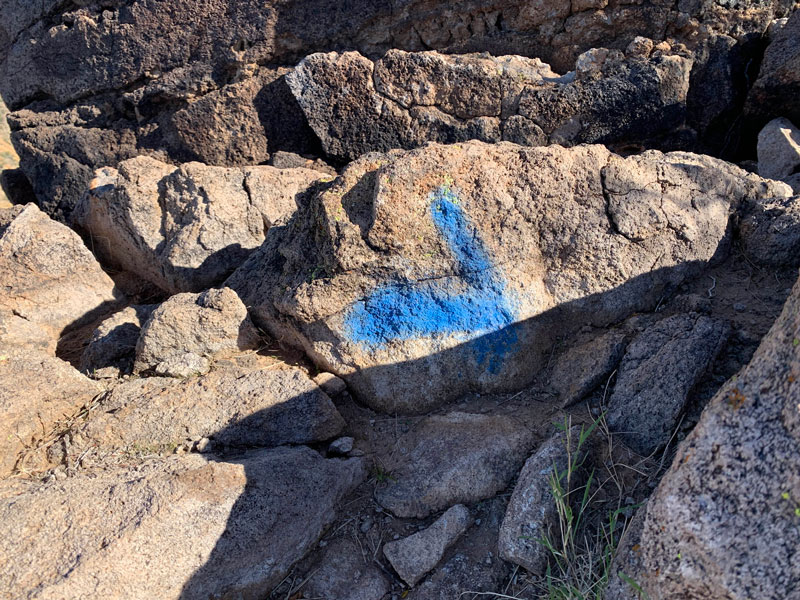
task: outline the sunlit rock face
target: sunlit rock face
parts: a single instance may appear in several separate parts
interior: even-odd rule
[[[515,390],[532,378],[555,339],[588,324],[604,325],[654,305],[663,293],[726,251],[729,214],[743,199],[790,193],[785,185],[764,180],[715,159],[690,154],[650,152],[624,159],[599,146],[529,148],[507,143],[493,145],[471,142],[448,146],[433,144],[419,150],[368,155],[350,166],[335,182],[302,200],[297,216],[285,226],[271,229],[264,244],[225,284],[238,292],[258,323],[276,337],[305,349],[318,365],[343,377],[364,402],[387,412],[422,412],[469,391]]]

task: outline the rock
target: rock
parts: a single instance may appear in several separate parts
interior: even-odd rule
[[[383,548],[384,555],[401,578],[409,587],[413,587],[429,572],[437,565],[442,558],[446,549],[452,545],[467,529],[472,523],[472,517],[469,511],[465,506],[458,504],[449,509],[431,525],[425,529],[403,539],[386,543]]]
[[[785,179],[784,178],[784,182],[791,187],[795,195],[800,195],[800,173],[797,174],[792,175]]]
[[[130,373],[133,368],[136,345],[143,325],[148,319],[157,305],[140,305],[128,307],[116,313],[102,322],[94,331],[83,353],[81,361],[81,371],[91,374],[95,371],[111,367],[117,375]]]
[[[758,138],[758,173],[763,177],[773,179],[784,179],[800,171],[800,130],[791,122],[783,117],[771,121],[760,131]]]
[[[263,598],[313,545],[335,517],[335,505],[365,477],[361,460],[325,460],[305,446],[249,452],[234,462],[214,462],[198,454],[163,459],[138,466],[31,487],[27,492],[1,502],[0,558],[4,567],[0,575],[0,584],[7,594],[19,599],[83,597],[124,598],[204,599],[210,597]],[[145,571],[153,576],[141,578]]]
[[[264,240],[265,233],[275,222],[291,215],[296,209],[295,196],[326,175],[306,169],[278,169],[268,166],[241,168],[226,168],[190,163],[177,167],[143,156],[120,163],[118,168],[101,168],[72,215],[73,220],[93,238],[96,251],[103,261],[118,269],[134,272],[170,293],[197,292],[220,283]]]
[[[609,400],[606,418],[610,430],[616,433],[631,449],[644,456],[650,455],[669,441],[683,411],[689,394],[706,372],[726,342],[731,329],[727,323],[695,314],[681,314],[664,319],[649,327],[631,342],[619,368],[614,390]]]
[[[627,343],[624,333],[615,331],[609,331],[571,348],[557,361],[550,375],[550,385],[557,393],[563,408],[581,400],[607,379],[616,368],[624,354]]]
[[[316,383],[328,394],[334,396],[345,392],[347,388],[345,382],[331,373],[323,372],[313,378]]]
[[[262,342],[248,315],[247,310],[235,292],[227,288],[208,290],[200,294],[183,293],[173,296],[154,310],[142,329],[136,348],[135,373],[153,369],[167,375],[174,373],[167,367],[184,364],[188,357],[190,365],[198,363],[197,358],[205,359],[224,354],[258,348]]]
[[[747,116],[753,120],[755,126],[760,127],[769,120],[782,116],[795,123],[800,123],[800,109],[796,100],[800,92],[800,48],[796,42],[800,34],[800,12],[794,10],[785,25],[774,33],[764,54],[758,77],[749,92],[746,108]]]
[[[344,427],[344,421],[328,397],[298,368],[248,368],[232,366],[217,369],[206,375],[183,381],[154,377],[129,380],[115,387],[101,403],[94,418],[76,430],[84,440],[85,444],[76,444],[73,453],[79,454],[89,447],[130,450],[145,449],[161,452],[177,447],[187,441],[208,437],[221,446],[244,448],[320,442],[336,437]]]
[[[382,600],[390,590],[389,584],[381,573],[372,563],[365,560],[355,542],[347,538],[339,538],[327,547],[320,563],[315,569],[303,589],[304,594],[308,597],[324,600]]]
[[[207,373],[211,367],[211,362],[208,358],[192,353],[174,354],[167,357],[156,364],[152,369],[152,374],[158,376],[180,378],[186,378]]]
[[[515,56],[462,55],[453,56],[432,52],[410,53],[392,49],[374,63],[356,52],[308,55],[286,79],[290,88],[327,154],[342,160],[352,160],[368,152],[421,146],[430,141],[453,143],[474,138],[493,143],[502,139],[539,146],[550,141],[571,145],[579,143],[640,142],[668,133],[682,122],[692,61],[678,56],[663,56],[653,59],[626,60],[621,53],[598,49],[582,54],[576,66],[577,77],[560,76],[539,60]]]
[[[518,565],[535,575],[543,576],[546,570],[550,553],[540,540],[552,537],[559,525],[558,511],[551,486],[551,479],[558,473],[566,473],[571,451],[573,455],[578,452],[577,430],[571,432],[569,443],[563,432],[558,433],[544,443],[526,462],[519,476],[500,529],[498,545],[500,556],[505,560]]]
[[[506,417],[453,412],[448,414],[428,417],[400,439],[386,466],[391,476],[386,486],[378,489],[375,494],[377,501],[397,516],[422,518],[458,503],[471,503],[491,497],[506,487],[521,466],[534,440],[532,432],[523,422]]]
[[[342,437],[335,440],[331,443],[328,449],[328,452],[335,455],[346,455],[352,451],[353,447],[354,439],[351,437]]]
[[[556,339],[571,336],[585,325],[608,326],[637,311],[653,310],[663,294],[727,253],[729,215],[748,199],[790,196],[785,184],[758,178],[722,161],[693,154],[648,152],[624,159],[599,146],[528,148],[506,143],[492,144],[475,142],[446,146],[433,144],[414,151],[368,156],[350,165],[334,183],[314,194],[287,226],[272,229],[265,243],[226,282],[249,308],[255,323],[274,337],[304,350],[319,368],[344,378],[353,394],[373,408],[388,413],[421,413],[468,392],[517,391],[529,382],[545,362]]]
[[[700,421],[680,446],[675,459],[647,504],[640,543],[642,569],[628,573],[653,600],[681,597],[714,600],[756,598],[768,600],[794,597],[800,587],[800,575],[795,558],[800,542],[796,511],[800,497],[800,422],[797,406],[800,399],[800,286],[798,282],[784,306],[783,311],[759,347],[749,364],[719,390],[702,414]],[[631,597],[620,595],[612,599]]]
[[[509,564],[496,557],[498,532],[505,508],[502,496],[479,503],[474,510],[478,517],[475,522],[447,552],[445,558],[438,567],[407,595],[410,600],[452,600],[460,597],[466,590],[487,596],[491,592],[502,592],[510,574]]]
[[[8,311],[44,330],[51,340],[48,351],[55,354],[56,344],[62,335],[90,323],[114,308],[120,298],[110,277],[105,273],[77,234],[63,225],[52,220],[33,204],[0,210],[0,270],[3,274],[0,296],[0,311]]]
[[[38,448],[55,437],[75,415],[101,391],[100,387],[64,361],[34,349],[9,346],[4,343],[0,345],[0,477],[5,477],[16,469],[22,472],[35,471],[43,468],[42,457],[36,454]]]
[[[791,198],[765,199],[748,204],[739,224],[738,232],[747,256],[759,264],[773,266],[787,266],[796,267],[800,266],[800,193]]]

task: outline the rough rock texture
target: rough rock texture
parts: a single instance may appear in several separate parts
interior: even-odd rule
[[[96,169],[145,153],[178,162],[197,160],[229,166],[262,162],[277,150],[319,151],[313,136],[285,83],[286,67],[315,52],[353,49],[375,58],[387,50],[514,53],[543,59],[561,73],[573,68],[577,56],[595,46],[624,50],[636,35],[685,42],[694,48],[715,32],[737,37],[764,31],[771,20],[787,14],[795,0],[659,2],[630,2],[626,0],[599,0],[586,2],[499,0],[474,0],[456,5],[410,0],[401,3],[356,1],[340,6],[325,0],[264,2],[256,0],[239,1],[233,9],[224,0],[182,0],[179,4],[133,0],[62,2],[28,2],[9,0],[3,6],[4,21],[0,28],[0,93],[16,113],[11,117],[14,140],[23,169],[35,188],[38,200],[48,213],[66,218]]]
[[[783,180],[796,173],[800,172],[800,130],[790,120],[783,118],[778,118],[769,122],[759,133],[757,150],[758,154],[758,174],[766,178]]]
[[[625,334],[617,331],[609,331],[571,348],[560,358],[550,373],[550,385],[557,393],[562,406],[566,407],[582,399],[610,376],[621,360],[627,344]]]
[[[800,564],[796,558],[800,542],[797,511],[800,494],[800,411],[800,282],[794,288],[780,316],[759,347],[750,363],[718,392],[703,413],[699,423],[681,445],[671,467],[647,504],[640,545],[643,567],[635,573],[628,571],[654,600],[677,598],[718,600],[756,598],[771,599],[795,598],[800,585]],[[636,598],[630,591],[610,598]],[[616,570],[626,570],[623,563]]]
[[[53,356],[29,348],[21,349],[1,343],[0,348],[0,478],[10,474],[15,468],[21,471],[37,470],[43,467],[38,456],[26,457],[43,442],[47,441],[64,426],[84,405],[88,404],[102,390],[96,383],[87,378],[67,363]]]
[[[800,267],[800,188],[794,191],[797,195],[790,198],[764,199],[747,205],[738,227],[743,247],[749,258],[762,265]]]
[[[430,141],[449,143],[475,139],[491,142],[506,140],[528,145],[593,143],[598,142],[641,143],[669,133],[683,122],[692,60],[676,56],[637,56],[626,61],[622,52],[597,49],[580,56],[574,73],[561,77],[539,60],[517,56],[445,55],[434,52],[410,53],[392,49],[375,62],[355,52],[308,55],[287,78],[288,84],[326,153],[341,160],[352,160],[368,152],[421,146]]]
[[[386,543],[383,548],[384,555],[401,578],[411,587],[415,586],[417,582],[436,566],[442,558],[446,549],[454,543],[467,529],[474,520],[465,506],[459,504],[450,508],[430,526],[423,530],[403,539]]]
[[[386,466],[391,476],[385,486],[378,489],[375,495],[378,502],[397,516],[422,518],[458,503],[472,503],[492,496],[506,487],[520,467],[534,442],[531,432],[524,423],[505,416],[493,416],[454,412],[446,415],[429,417],[402,438]]]
[[[134,272],[168,292],[199,291],[219,283],[245,260],[250,252],[262,243],[266,232],[276,221],[289,216],[296,210],[295,196],[326,175],[307,169],[278,169],[268,166],[241,168],[212,167],[194,162],[175,167],[147,157],[139,157],[120,164],[116,169],[100,169],[73,215],[75,222],[91,236],[94,249],[103,261],[120,269]]]
[[[388,582],[379,569],[369,559],[370,555],[365,559],[353,539],[341,538],[330,544],[326,550],[321,562],[303,588],[304,596],[326,600],[382,600],[390,590]]]
[[[800,45],[796,42],[800,36],[800,11],[794,11],[789,18],[787,23],[775,33],[764,55],[759,74],[749,93],[746,109],[755,126],[759,128],[769,120],[779,117],[784,117],[795,123],[800,123],[800,108],[797,99],[800,94]]]
[[[81,598],[205,600],[211,596],[251,600],[264,597],[284,577],[295,560],[303,556],[335,518],[335,508],[340,499],[365,477],[361,460],[325,460],[306,447],[254,451],[230,462],[212,462],[198,455],[169,458],[135,467],[33,487],[21,495],[3,500],[0,509],[0,586],[11,597],[23,599]]]
[[[526,462],[519,476],[500,529],[498,544],[500,556],[505,560],[521,566],[532,574],[544,575],[550,553],[540,541],[555,533],[558,523],[558,514],[551,487],[551,478],[555,476],[554,468],[560,473],[566,471],[569,457],[567,440],[563,433],[558,433],[544,443]],[[576,432],[572,432],[570,442],[572,452],[576,451]]]
[[[607,422],[610,430],[614,432],[632,449],[642,455],[647,456],[668,442],[677,424],[691,390],[701,379],[727,340],[731,328],[727,323],[694,313],[668,317],[647,328],[631,342],[620,365],[614,390],[608,402]]]
[[[661,295],[727,252],[729,214],[747,199],[788,197],[792,191],[784,184],[761,179],[721,161],[693,154],[648,152],[624,159],[599,146],[528,148],[506,143],[490,145],[475,141],[451,146],[435,145],[412,151],[370,155],[350,165],[337,180],[309,199],[286,227],[272,228],[265,243],[226,282],[251,310],[254,321],[272,335],[304,349],[317,365],[344,378],[351,390],[372,407],[388,412],[422,412],[469,391],[515,390],[528,383],[559,336],[570,335],[585,325],[605,326],[639,310],[653,309]]]
[[[136,346],[140,336],[141,328],[158,305],[139,305],[128,307],[106,319],[95,329],[83,353],[81,360],[81,370],[92,375],[102,372],[114,376],[130,373],[133,368]]]
[[[258,348],[262,342],[248,315],[247,310],[235,292],[227,288],[208,290],[199,294],[184,293],[173,296],[156,308],[142,328],[136,347],[135,372],[153,370],[169,375],[169,369],[165,366],[172,359],[182,360],[186,356],[208,359],[227,353]]]
[[[344,427],[344,421],[328,397],[298,368],[251,368],[230,366],[217,369],[207,375],[182,381],[157,377],[134,379],[120,384],[103,399],[95,416],[72,434],[77,439],[71,452],[79,456],[88,447],[111,449],[162,451],[204,438],[224,447],[272,447],[281,445],[320,442],[336,437]]]
[[[0,210],[0,272],[2,276],[2,288],[0,292],[0,310],[11,312],[45,330],[52,341],[49,351],[54,352],[57,340],[65,331],[87,324],[113,308],[119,297],[112,280],[103,270],[77,234],[58,222],[52,220],[32,204]]]

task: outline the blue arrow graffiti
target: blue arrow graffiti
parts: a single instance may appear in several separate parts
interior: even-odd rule
[[[418,282],[390,284],[377,289],[365,299],[354,304],[345,316],[345,333],[353,341],[368,349],[379,349],[394,340],[406,340],[445,334],[462,334],[473,342],[477,362],[493,374],[501,369],[503,358],[516,344],[516,333],[510,325],[515,322],[518,310],[514,295],[507,291],[505,279],[493,263],[474,226],[464,214],[456,191],[445,184],[430,194],[430,215],[438,232],[447,244],[457,266],[457,276]]]

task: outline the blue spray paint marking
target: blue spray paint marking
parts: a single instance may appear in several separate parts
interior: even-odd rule
[[[465,216],[456,193],[448,186],[441,186],[430,195],[430,213],[437,230],[447,244],[457,266],[459,278],[444,278],[425,282],[390,285],[376,289],[368,298],[353,305],[345,319],[345,330],[351,340],[369,349],[379,349],[392,340],[406,340],[443,334],[463,334],[472,340],[478,364],[486,367],[490,373],[499,373],[504,356],[516,345],[517,337],[512,324],[516,319],[518,310],[513,295],[506,290],[506,283],[499,270],[495,268],[475,228]]]

